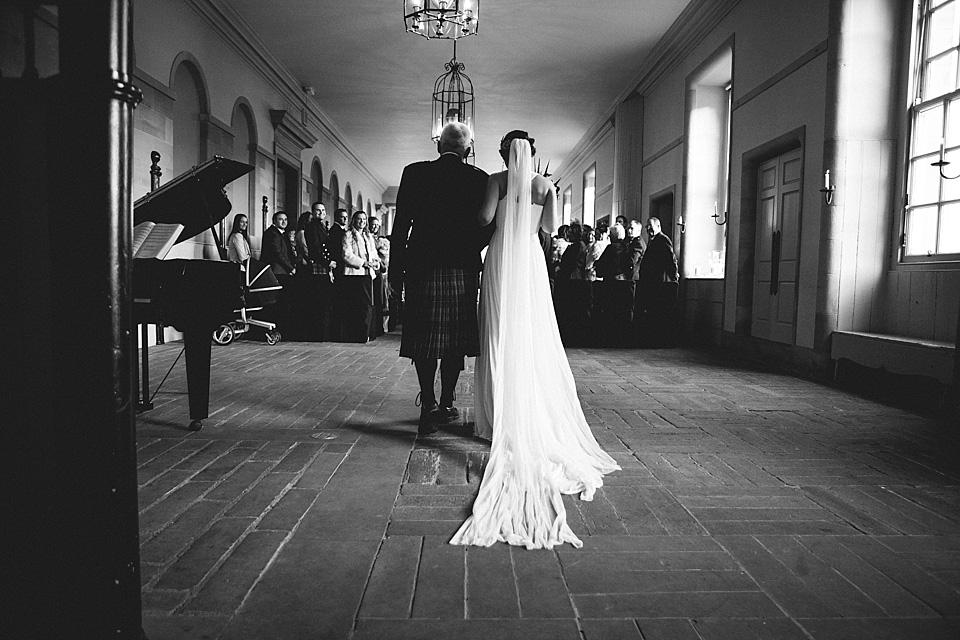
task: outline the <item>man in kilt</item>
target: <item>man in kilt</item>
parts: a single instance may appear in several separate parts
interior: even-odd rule
[[[413,359],[420,386],[421,413],[418,432],[425,435],[437,431],[439,425],[456,419],[460,413],[453,405],[455,388],[466,357],[475,357],[479,352],[477,305],[482,243],[478,215],[484,200],[488,174],[464,162],[473,143],[471,130],[463,123],[449,123],[442,130],[438,144],[439,159],[410,164],[404,169],[396,201],[396,217],[391,236],[391,259],[388,278],[395,293],[405,288],[400,356]],[[439,400],[435,395],[434,382],[439,359],[441,390]]]

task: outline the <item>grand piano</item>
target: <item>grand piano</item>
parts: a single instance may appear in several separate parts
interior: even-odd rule
[[[202,429],[202,420],[208,418],[212,332],[216,327],[233,319],[233,312],[242,306],[241,265],[225,261],[176,259],[164,260],[151,259],[134,259],[132,277],[135,323],[170,325],[183,333],[190,414],[189,430]],[[216,156],[134,202],[134,225],[147,221],[184,224],[184,228],[176,242],[182,242],[212,228],[229,214],[231,206],[224,189],[225,185],[253,170],[252,165]],[[149,398],[149,361],[145,338],[141,346],[143,388],[141,410],[152,408]]]

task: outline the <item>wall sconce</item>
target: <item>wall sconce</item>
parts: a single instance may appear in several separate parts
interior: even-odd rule
[[[951,177],[944,174],[943,168],[951,163],[945,159],[945,140],[941,137],[940,144],[939,160],[930,164],[938,168],[941,178],[951,180],[960,177],[960,174]]]
[[[721,221],[721,217],[718,212],[717,202],[715,200],[714,205],[714,214],[710,217],[712,217],[716,225],[721,226],[725,225],[727,221],[727,211],[725,211],[722,217]]]
[[[830,181],[830,170],[826,169],[824,175],[824,186],[819,191],[824,194],[824,200],[827,205],[832,205],[833,196],[835,191],[835,185],[832,185]]]
[[[676,224],[679,228],[679,230],[681,234],[685,234],[686,226],[686,225],[683,220],[683,216],[681,214],[678,218],[678,222]]]

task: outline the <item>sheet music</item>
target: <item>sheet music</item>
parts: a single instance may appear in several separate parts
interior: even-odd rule
[[[133,258],[155,258],[164,259],[185,227],[178,223],[158,223],[147,221],[135,226],[133,236]]]

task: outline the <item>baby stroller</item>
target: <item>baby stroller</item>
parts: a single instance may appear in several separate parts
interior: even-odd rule
[[[242,298],[243,303],[241,308],[234,311],[239,315],[236,320],[222,325],[213,332],[213,341],[220,345],[228,345],[238,336],[250,330],[253,325],[266,329],[265,338],[268,344],[274,345],[280,341],[281,335],[276,329],[276,323],[256,319],[250,316],[251,312],[261,311],[264,307],[277,302],[282,287],[279,283],[269,264],[262,262],[251,257],[242,264],[241,273],[243,293]]]

